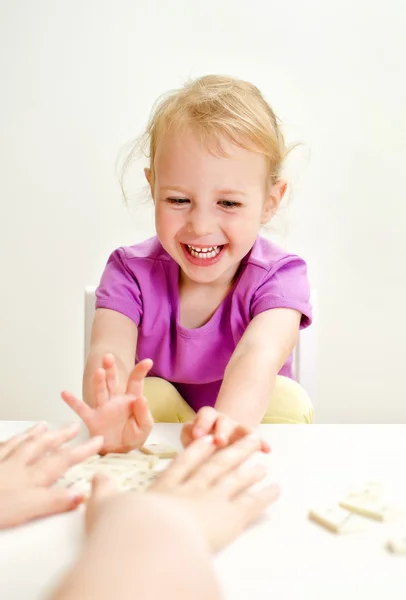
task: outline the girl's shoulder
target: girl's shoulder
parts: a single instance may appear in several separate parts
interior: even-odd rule
[[[286,265],[293,262],[305,264],[304,260],[295,254],[289,252],[272,241],[260,236],[258,236],[251,250],[245,257],[242,262],[249,266],[249,271],[257,271],[259,276],[274,272]]]
[[[300,257],[285,250],[269,240],[258,236],[256,242],[248,255],[244,259],[245,263],[240,282],[236,290],[239,295],[246,303],[248,298],[250,318],[254,317],[265,310],[276,308],[287,308],[294,309],[302,313],[301,328],[307,327],[311,321],[310,287],[307,275],[307,266],[305,261]],[[238,305],[245,305],[241,300]]]
[[[121,254],[123,259],[128,262],[146,259],[169,262],[172,260],[162,246],[157,236],[150,237],[151,238],[130,246],[124,246],[118,249]]]

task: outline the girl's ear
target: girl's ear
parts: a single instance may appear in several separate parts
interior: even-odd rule
[[[279,180],[276,184],[273,185],[265,201],[262,213],[261,224],[263,225],[270,221],[273,217],[277,211],[280,204],[286,192],[287,188],[287,182],[283,180]]]
[[[150,186],[151,186],[151,172],[150,168],[145,168],[144,171],[145,176]]]
[[[154,201],[154,193],[153,186],[151,169],[149,168],[145,168],[144,171],[145,176],[149,185],[152,198]]]

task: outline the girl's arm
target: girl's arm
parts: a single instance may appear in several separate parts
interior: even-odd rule
[[[255,427],[260,423],[267,409],[275,383],[276,376],[292,352],[297,342],[301,317],[301,313],[291,309],[279,308],[265,311],[253,318],[237,346],[227,366],[215,407],[217,411],[248,427]]]
[[[183,445],[187,446],[195,439],[208,433],[212,433],[218,446],[223,446],[246,434],[260,423],[268,406],[278,373],[292,352],[297,342],[301,316],[300,312],[292,309],[276,308],[262,312],[253,318],[237,346],[227,366],[217,400],[214,408],[204,407],[200,410],[194,420],[185,424],[182,429],[181,440]],[[269,445],[264,441],[262,449],[269,452]]]
[[[125,393],[129,375],[134,366],[137,342],[137,327],[133,321],[119,312],[102,308],[96,310],[92,328],[90,350],[87,359],[83,379],[83,398],[89,406],[94,407],[95,403],[94,395],[96,371],[101,368],[105,368],[104,357],[109,354],[114,356],[117,376],[116,389],[118,395]],[[114,370],[105,369],[107,378],[114,375]]]
[[[137,337],[137,327],[129,318],[115,311],[107,309],[98,309],[93,323],[91,345],[83,380],[83,388],[84,402],[68,391],[63,391],[61,395],[66,404],[83,420],[91,436],[103,435],[104,441],[100,452],[104,454],[110,452],[127,452],[144,444],[152,428],[153,420],[146,400],[143,396],[143,386],[145,378],[152,367],[152,362],[149,358],[139,362],[134,366],[135,361]]]

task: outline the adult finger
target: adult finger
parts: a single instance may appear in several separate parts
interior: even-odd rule
[[[144,380],[151,368],[152,368],[153,362],[151,359],[145,359],[136,364],[129,376],[126,392],[127,394],[131,394],[138,397],[143,395],[143,386]]]
[[[192,432],[193,438],[195,439],[200,437],[211,433],[214,426],[218,417],[219,417],[219,413],[212,407],[207,406],[200,409],[197,414],[194,421],[194,426]]]
[[[74,395],[67,391],[62,391],[61,396],[65,403],[86,423],[88,422],[92,415],[92,409],[83,401],[78,399]]]
[[[93,478],[91,484],[91,493],[86,506],[88,512],[93,512],[98,505],[103,501],[109,498],[117,493],[117,487],[113,479],[104,473],[97,473]]]
[[[275,484],[273,484],[256,491],[249,490],[242,493],[232,502],[233,510],[238,511],[243,521],[243,526],[245,528],[257,519],[264,510],[270,505],[277,500],[280,495],[280,490],[279,486]]]
[[[60,449],[46,456],[39,460],[32,466],[33,478],[34,482],[38,485],[50,485],[59,479],[67,469],[87,459],[96,454],[101,450],[103,443],[103,436],[96,436],[85,442],[76,446]]]
[[[118,394],[119,380],[117,368],[115,358],[113,354],[109,353],[103,357],[102,365],[105,371],[106,377],[106,384],[109,395],[113,396]]]
[[[106,379],[106,372],[104,368],[98,368],[94,373],[92,377],[93,397],[95,401],[95,408],[103,405],[109,401],[110,397]]]
[[[152,428],[153,424],[153,418],[148,405],[147,401],[145,397],[142,396],[135,399],[132,403],[132,413],[137,424],[139,429],[144,432],[150,432]]]
[[[100,501],[105,499],[117,492],[117,488],[115,483],[113,479],[104,473],[97,473],[92,480],[92,487],[90,499],[93,500]]]
[[[47,430],[47,424],[41,421],[23,432],[16,435],[3,442],[0,447],[0,461],[10,455],[19,444],[23,441],[31,437],[39,434]]]
[[[193,441],[185,450],[175,457],[168,467],[162,472],[149,488],[154,491],[171,491],[172,487],[176,492],[175,488],[180,484],[184,482],[201,467],[216,451],[216,447],[213,442],[213,436],[209,435]]]
[[[7,498],[10,502],[9,508],[6,512],[1,511],[0,518],[0,528],[16,526],[37,518],[69,511],[74,509],[85,500],[82,494],[73,493],[72,490],[61,488],[49,488],[33,487],[23,493],[19,492],[9,496],[9,499],[5,496],[1,499],[3,505]]]
[[[86,504],[86,511],[85,515],[86,531],[89,533],[100,518],[103,513],[103,508],[104,503],[108,503],[110,499],[122,492],[119,492],[112,478],[103,473],[99,473],[92,479],[92,488],[90,496]]]
[[[80,423],[74,423],[56,431],[52,431],[41,434],[22,442],[15,450],[13,454],[17,460],[21,460],[27,464],[31,464],[42,457],[47,453],[58,448],[76,437],[80,428]]]
[[[190,485],[199,489],[204,489],[216,483],[223,476],[242,464],[246,460],[256,452],[260,450],[261,441],[257,436],[249,435],[229,446],[218,451],[198,469],[190,476],[189,481]]]
[[[242,466],[233,470],[223,477],[220,478],[213,487],[220,496],[224,498],[232,499],[261,481],[266,477],[267,471],[264,465],[259,464],[248,466]]]

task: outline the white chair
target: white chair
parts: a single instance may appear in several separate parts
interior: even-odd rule
[[[313,309],[313,322],[310,327],[300,332],[299,336],[299,340],[294,352],[294,371],[296,379],[307,392],[312,401],[313,405],[316,406],[317,384],[317,320],[318,312],[317,293],[312,290],[311,297],[311,301]],[[91,330],[95,309],[95,287],[87,287],[85,291],[85,361],[88,354],[90,343]]]

